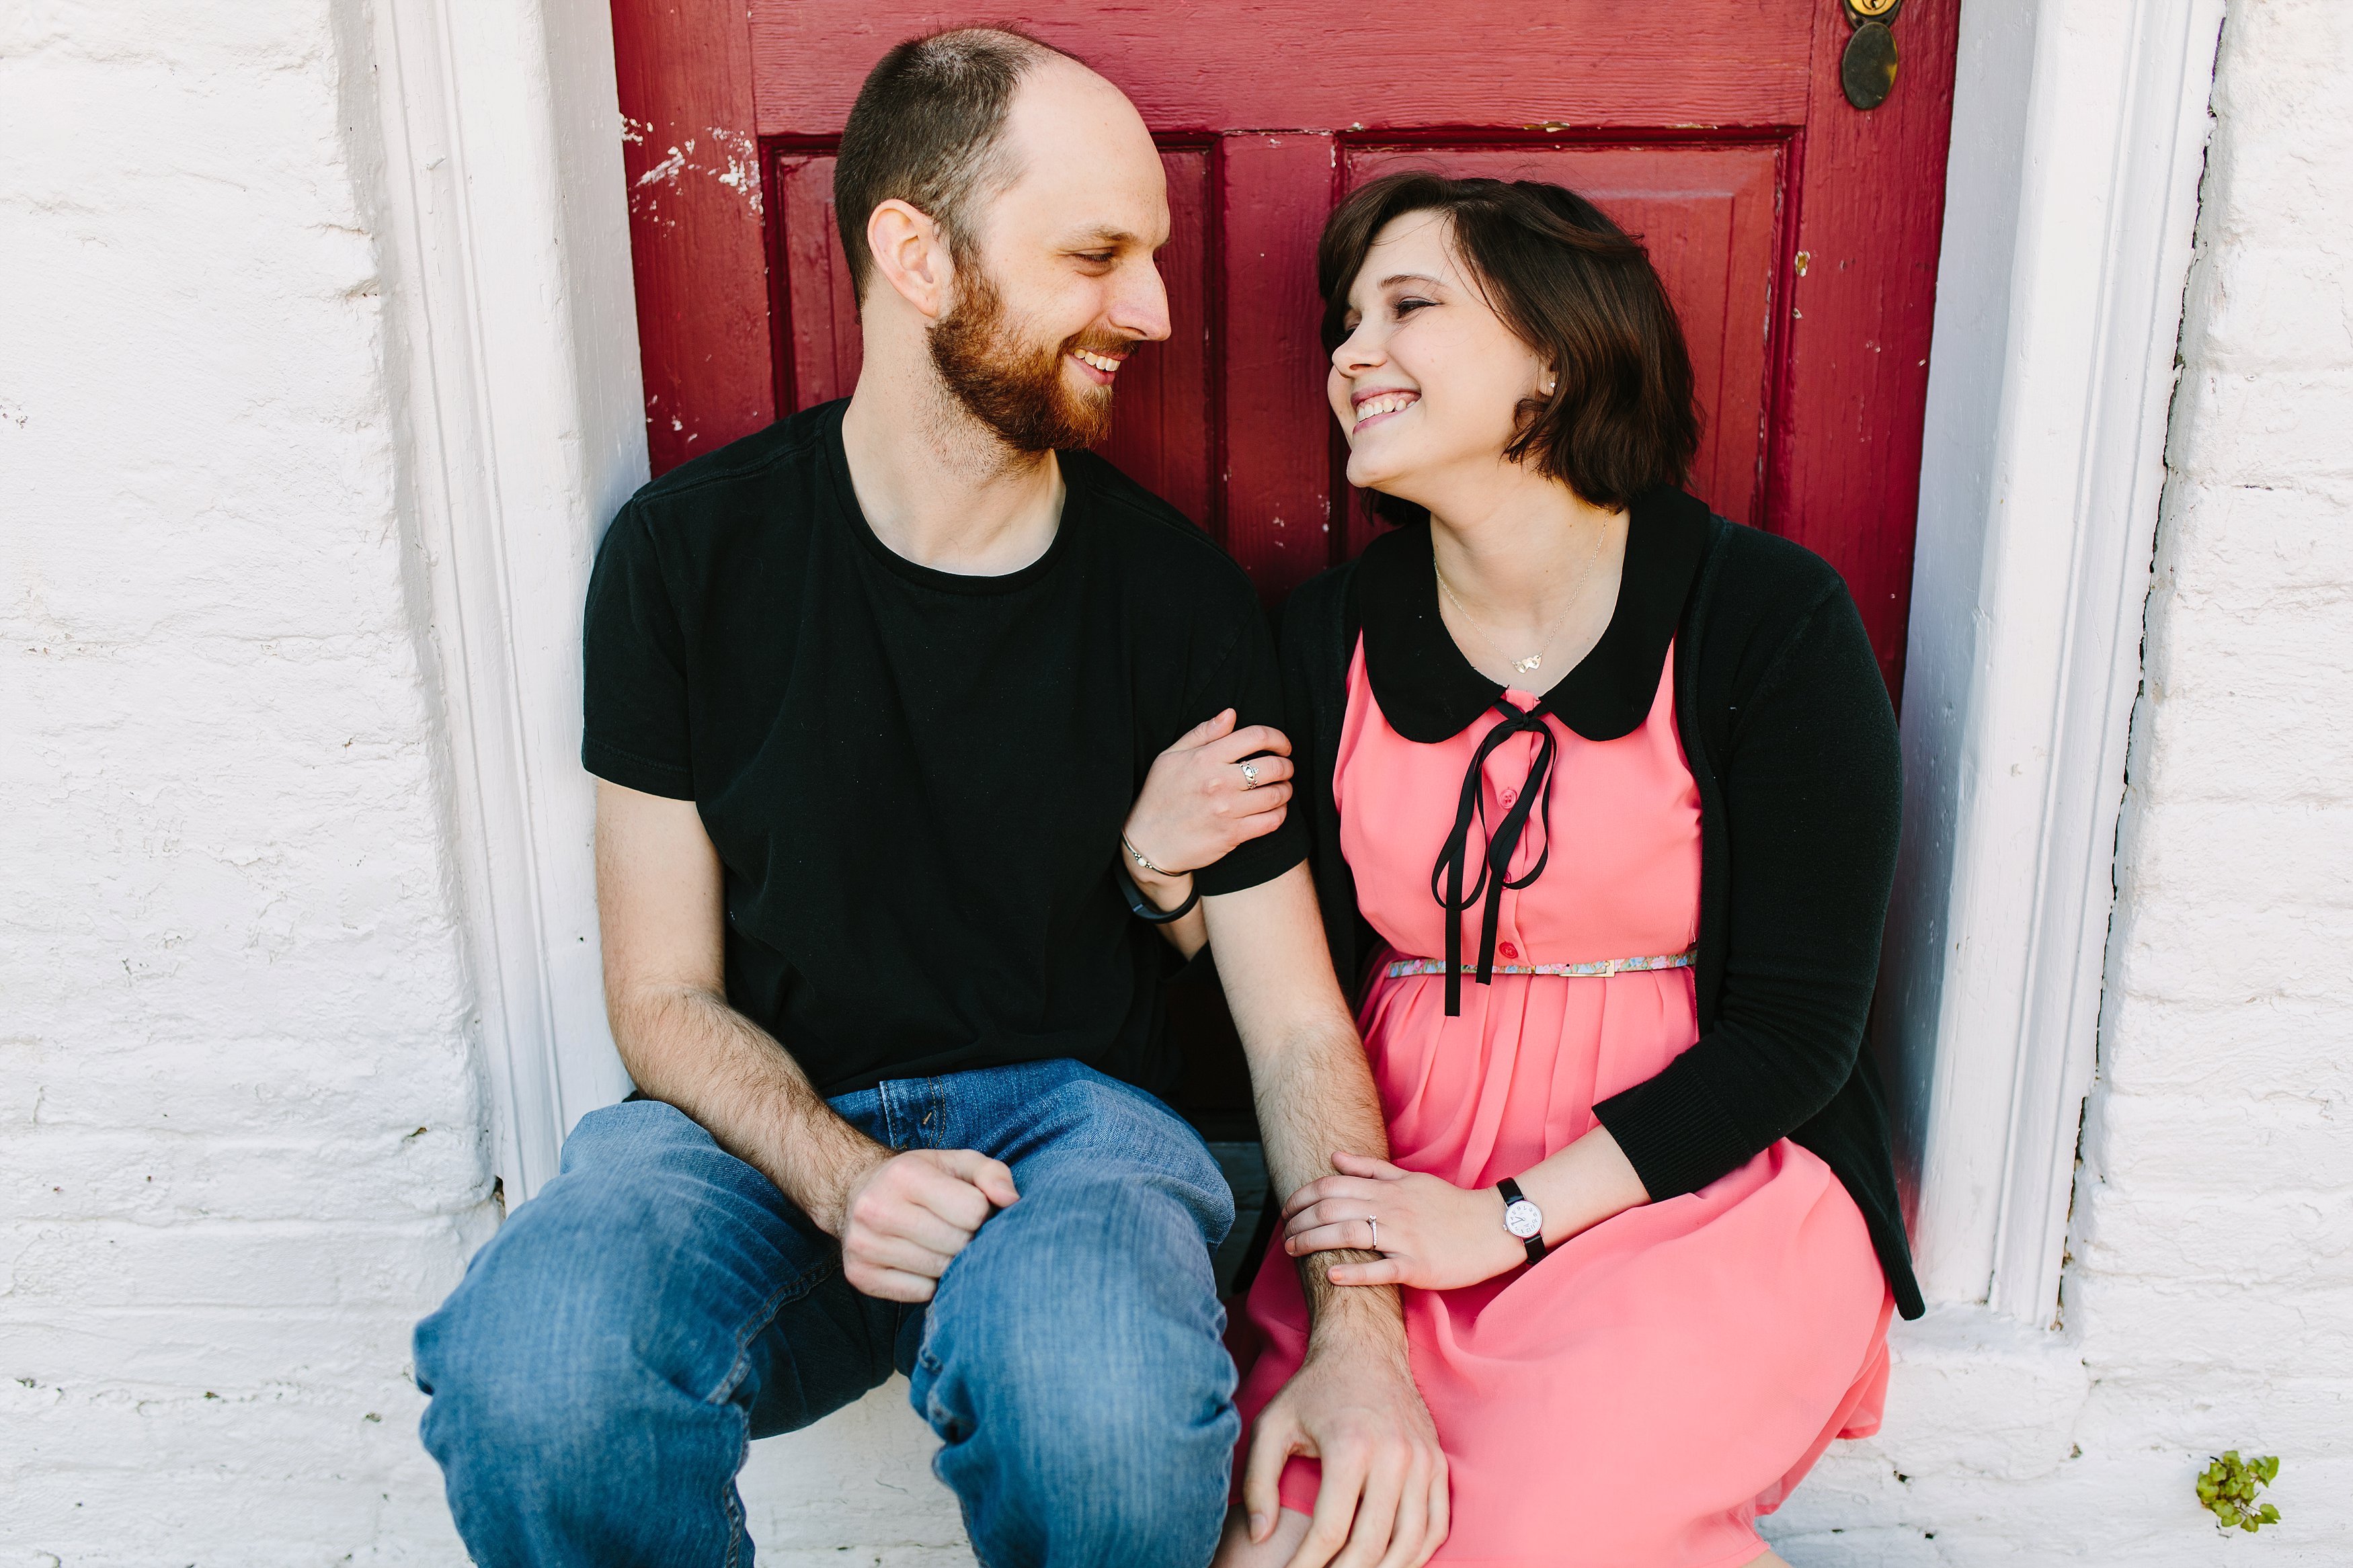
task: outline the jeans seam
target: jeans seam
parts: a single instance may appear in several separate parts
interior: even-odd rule
[[[735,1568],[741,1561],[741,1550],[748,1534],[743,1511],[737,1479],[748,1455],[750,1416],[747,1412],[736,1411],[739,1430],[735,1444],[737,1458],[725,1478],[723,1501],[729,1530],[724,1568]]]

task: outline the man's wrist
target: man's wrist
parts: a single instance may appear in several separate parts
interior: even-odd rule
[[[1345,1348],[1351,1354],[1376,1346],[1393,1346],[1401,1356],[1406,1343],[1401,1304],[1396,1289],[1384,1286],[1335,1286],[1322,1279],[1313,1292],[1308,1351]],[[1316,1272],[1335,1263],[1368,1263],[1380,1260],[1377,1253],[1329,1252],[1314,1255],[1305,1267]]]
[[[848,1227],[850,1208],[869,1178],[895,1154],[892,1150],[860,1135],[844,1151],[828,1173],[832,1178],[822,1201],[808,1207],[809,1218],[829,1236],[839,1239]]]
[[[1372,1314],[1323,1314],[1312,1323],[1303,1362],[1308,1363],[1329,1361],[1352,1365],[1377,1365],[1409,1373],[1409,1353],[1401,1317],[1384,1319]]]

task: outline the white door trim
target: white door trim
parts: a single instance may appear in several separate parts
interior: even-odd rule
[[[1924,1289],[1932,1301],[1978,1302],[2031,1325],[2055,1321],[2082,1106],[2094,1072],[2128,727],[2140,673],[2140,631],[2165,473],[2162,460],[2223,0],[1974,0],[1965,8],[1931,375],[1904,717],[1907,802],[1903,883],[1891,925],[1878,1022],[1918,1201],[1914,1228]]]
[[[604,1022],[590,847],[594,786],[578,763],[581,608],[595,544],[607,519],[648,472],[609,12],[600,0],[386,0],[374,8],[372,48],[385,163],[382,185],[396,376],[403,377],[402,484],[424,556],[421,585],[446,701],[451,834],[502,1180],[510,1204],[527,1198],[554,1173],[561,1139],[581,1114],[628,1091]]]

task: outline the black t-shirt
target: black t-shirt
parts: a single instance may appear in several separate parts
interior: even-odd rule
[[[586,605],[585,766],[607,781],[695,803],[725,869],[725,984],[730,1004],[776,1037],[828,1097],[903,1078],[1067,1057],[1158,1093],[1175,1078],[1158,990],[1172,950],[1128,910],[1113,876],[1122,825],[1153,759],[1190,727],[1230,705],[1243,722],[1280,722],[1280,684],[1270,635],[1250,584],[1237,564],[1178,513],[1090,453],[1061,456],[1068,499],[1054,541],[1035,563],[999,577],[951,575],[900,558],[877,538],[858,509],[834,404],[811,409],[677,469],[641,489],[618,514],[599,549]],[[1231,892],[1271,879],[1304,858],[1303,837],[1289,823],[1196,874],[1203,893]]]

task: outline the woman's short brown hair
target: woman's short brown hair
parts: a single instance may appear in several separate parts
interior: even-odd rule
[[[1504,454],[1567,484],[1589,503],[1616,510],[1659,485],[1683,485],[1699,445],[1700,423],[1689,356],[1680,322],[1644,248],[1587,200],[1558,185],[1409,172],[1379,177],[1348,196],[1327,220],[1318,248],[1318,284],[1325,304],[1322,333],[1327,353],[1345,341],[1347,295],[1376,237],[1391,220],[1412,212],[1437,211],[1450,218],[1451,246],[1500,320],[1556,370],[1554,394],[1523,401],[1520,426]]]

